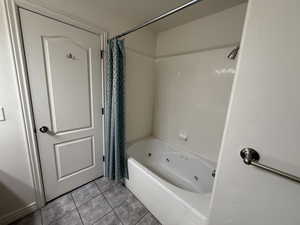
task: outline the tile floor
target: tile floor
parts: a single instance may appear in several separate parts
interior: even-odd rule
[[[113,182],[105,178],[100,178],[77,189],[49,203],[43,208],[30,215],[25,217],[20,220],[13,223],[10,225],[161,225],[150,213],[136,197],[125,187],[119,183]]]

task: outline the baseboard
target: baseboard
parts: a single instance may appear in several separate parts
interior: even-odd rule
[[[36,202],[33,202],[22,208],[9,213],[1,217],[0,218],[0,224],[3,225],[8,225],[8,224],[13,222],[33,212],[37,209],[37,205]]]

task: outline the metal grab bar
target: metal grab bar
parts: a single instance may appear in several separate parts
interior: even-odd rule
[[[275,174],[290,180],[300,183],[300,177],[295,176],[289,173],[276,169],[266,165],[262,164],[258,162],[260,158],[260,157],[259,153],[255,150],[251,148],[245,148],[240,151],[240,155],[242,158],[245,164],[254,166],[264,170]]]

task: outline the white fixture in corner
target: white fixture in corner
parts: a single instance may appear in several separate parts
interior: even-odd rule
[[[5,121],[5,119],[4,108],[2,107],[0,107],[0,121]]]
[[[220,76],[223,75],[235,75],[236,71],[234,68],[220,68],[222,69],[217,69],[215,72],[216,74]]]
[[[180,131],[179,134],[179,138],[184,141],[186,141],[184,142],[188,141],[188,136],[186,132],[184,131]]]

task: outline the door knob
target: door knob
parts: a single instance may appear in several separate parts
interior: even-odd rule
[[[49,131],[48,127],[44,126],[42,126],[39,130],[41,131],[39,132],[46,133]]]

